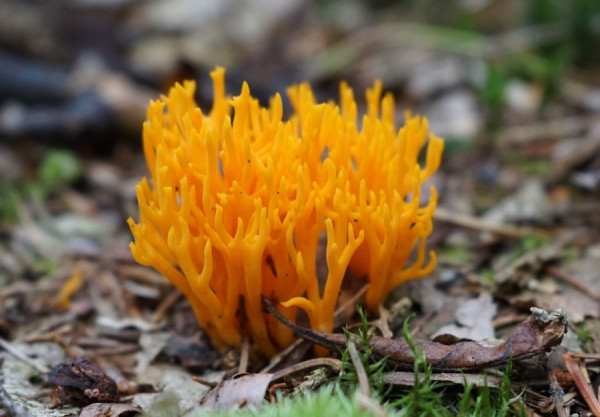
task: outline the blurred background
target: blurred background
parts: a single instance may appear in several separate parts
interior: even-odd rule
[[[442,245],[442,263],[473,262],[472,246],[482,244],[477,238],[444,229],[443,222],[460,222],[454,215],[476,216],[490,223],[586,227],[590,241],[597,241],[600,203],[597,199],[600,179],[600,1],[594,0],[404,0],[201,0],[0,0],[0,272],[0,286],[19,276],[37,276],[57,268],[60,255],[72,251],[94,255],[106,249],[128,259],[126,217],[137,215],[133,185],[147,172],[141,153],[141,127],[148,101],[166,92],[174,82],[192,78],[198,82],[197,103],[209,109],[212,92],[208,74],[217,64],[227,68],[228,93],[237,94],[243,80],[249,81],[252,93],[266,104],[268,97],[299,81],[310,81],[320,99],[336,99],[340,79],[349,81],[359,99],[377,77],[396,98],[399,121],[406,109],[429,118],[431,130],[448,140],[442,170],[434,179],[443,198],[432,245]]]
[[[561,307],[569,314],[571,351],[600,352],[600,0],[71,0],[0,0],[0,339],[30,342],[27,352],[52,366],[70,355],[91,354],[117,375],[121,372],[140,383],[169,387],[192,405],[203,393],[187,373],[188,390],[142,372],[164,346],[167,360],[197,371],[213,365],[215,351],[203,345],[191,308],[158,272],[136,265],[127,246],[132,239],[125,220],[138,215],[134,186],[147,172],[141,148],[141,129],[148,101],[166,93],[177,80],[196,79],[198,105],[209,110],[212,92],[208,74],[216,65],[227,67],[227,91],[236,96],[244,79],[262,103],[291,84],[309,80],[319,100],[337,99],[339,81],[346,80],[354,89],[359,106],[364,106],[364,90],[379,78],[396,99],[399,122],[407,109],[427,117],[432,131],[447,140],[442,167],[432,179],[441,197],[435,216],[435,230],[427,242],[438,254],[438,267],[430,278],[400,287],[420,312],[417,336],[427,338],[458,314],[484,323],[462,337],[478,340],[506,335],[506,325],[524,319],[532,305],[549,309]],[[31,375],[14,373],[5,354],[6,375],[29,389],[10,393],[17,399],[41,398]],[[140,351],[149,358],[139,362],[135,353]],[[532,397],[530,404],[542,403],[539,397]],[[53,345],[34,343],[53,339]]]

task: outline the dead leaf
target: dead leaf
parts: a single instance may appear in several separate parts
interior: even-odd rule
[[[148,366],[146,370],[141,374],[137,375],[137,380],[138,384],[148,386],[159,392],[148,392],[135,394],[131,396],[131,403],[145,410],[153,409],[155,401],[165,395],[165,393],[177,393],[180,399],[176,402],[181,409],[190,410],[195,409],[200,401],[209,391],[209,389],[195,381],[190,373],[184,369],[179,365],[160,363],[156,363]],[[210,381],[218,382],[223,378],[224,372],[215,372],[205,377]]]
[[[598,134],[600,130],[600,123],[594,123],[591,128],[591,132],[586,138],[575,141],[562,141],[563,147],[573,144],[572,149],[566,149],[566,152],[559,152],[562,150],[560,146],[553,161],[551,172],[546,176],[546,185],[553,185],[560,181],[571,172],[575,169],[591,159],[595,155],[600,151],[600,137]]]
[[[137,365],[136,363],[135,373],[139,375],[145,371],[146,369],[159,354],[163,349],[171,336],[169,332],[156,332],[154,333],[143,333],[140,337],[139,343],[142,350],[137,353],[136,355]]]
[[[482,220],[495,224],[502,224],[529,221],[540,223],[546,222],[550,214],[550,207],[544,186],[540,179],[530,179],[523,184],[516,192],[508,197],[492,208],[482,216]]]
[[[15,416],[58,417],[63,417],[77,415],[79,411],[76,407],[65,407],[61,409],[49,409],[50,402],[39,398],[40,388],[39,382],[43,381],[38,370],[22,360],[10,354],[4,356],[3,361],[0,365],[0,409],[3,407]],[[29,357],[36,357],[40,364],[45,366],[65,360],[63,349],[59,345],[52,343],[36,343],[32,344],[16,343],[15,347],[21,352]]]
[[[521,256],[515,260],[506,257],[505,262],[500,262],[494,266],[494,280],[498,288],[499,293],[504,294],[511,292],[515,288],[521,289],[527,285],[531,278],[543,270],[547,263],[563,256],[564,248],[566,245],[570,244],[574,237],[573,233],[568,232],[562,234],[550,242],[536,249],[527,251]]]
[[[127,417],[141,414],[142,411],[138,408],[127,404],[113,403],[93,403],[82,409],[78,417]]]
[[[228,380],[224,381],[209,393],[202,401],[202,405],[213,410],[219,410],[235,408],[239,408],[248,405],[257,406],[261,404],[264,400],[268,386],[274,374],[266,373],[261,374],[256,374],[244,375],[238,378]]]
[[[470,372],[488,368],[500,367],[506,364],[509,359],[518,360],[529,358],[559,344],[566,330],[567,322],[566,315],[559,309],[551,313],[535,308],[531,308],[532,314],[515,329],[507,341],[496,347],[486,347],[470,341],[465,341],[450,345],[425,341],[414,341],[415,345],[425,353],[427,361],[435,372],[454,371],[460,370]],[[413,369],[414,363],[414,357],[408,344],[405,340],[396,340],[377,336],[373,336],[369,344],[376,359],[385,358],[388,363],[401,369]],[[263,297],[263,305],[265,309],[280,321],[293,330],[296,334],[305,339],[330,349],[345,348],[347,341],[346,335],[337,333],[327,334],[310,329],[303,328],[283,317],[267,299]]]
[[[458,307],[455,313],[455,317],[457,324],[449,324],[441,327],[432,335],[433,339],[440,335],[449,334],[460,339],[467,339],[480,341],[493,338],[495,336],[492,321],[497,311],[496,305],[493,301],[491,295],[487,293],[481,293],[479,297],[475,299],[468,300]]]

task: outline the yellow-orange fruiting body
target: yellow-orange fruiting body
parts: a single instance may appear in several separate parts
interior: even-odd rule
[[[345,83],[340,86],[340,106],[332,102],[317,103],[308,84],[300,84],[287,90],[295,112],[284,121],[281,96],[275,95],[266,109],[250,95],[248,84],[244,84],[240,95],[229,100],[224,93],[224,69],[218,68],[210,74],[214,84],[214,102],[209,116],[202,113],[193,100],[195,85],[192,81],[173,87],[168,96],[150,104],[143,130],[143,146],[152,182],[143,179],[136,188],[140,211],[139,224],[128,219],[135,241],[130,247],[137,262],[152,266],[179,288],[189,299],[201,326],[218,345],[240,346],[243,334],[249,334],[262,353],[269,356],[292,341],[292,333],[261,311],[261,294],[283,302],[277,308],[294,322],[298,306],[306,312],[313,328],[329,333],[333,328],[333,315],[342,282],[348,268],[357,276],[367,277],[370,284],[366,297],[367,308],[375,309],[398,284],[428,274],[436,264],[433,252],[426,263],[425,242],[432,229],[432,217],[438,196],[432,186],[428,205],[420,206],[421,186],[439,167],[444,142],[428,132],[426,119],[408,116],[405,124],[399,131],[394,122],[395,108],[391,94],[381,98],[381,82],[367,92],[367,112],[359,123],[353,93]],[[326,237],[327,276],[322,286],[317,276],[317,251],[322,231]],[[424,167],[418,166],[419,153],[427,145]],[[412,252],[415,259],[407,266]]]

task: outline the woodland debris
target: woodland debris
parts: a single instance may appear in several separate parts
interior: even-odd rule
[[[60,363],[50,370],[48,377],[48,382],[55,386],[53,397],[53,407],[60,407],[65,404],[70,403],[84,405],[96,402],[115,402],[118,398],[118,392],[117,385],[114,380],[107,375],[100,367],[94,364],[87,357],[79,357],[69,362]]]
[[[547,224],[550,219],[550,202],[542,180],[537,178],[528,179],[512,193],[484,213],[481,220],[494,224],[505,224],[520,223]],[[538,236],[543,236],[543,233],[538,233]]]
[[[160,353],[164,348],[172,336],[167,332],[154,332],[152,333],[142,333],[139,342],[141,349],[136,356],[136,366],[135,370],[136,374],[142,374],[145,370]]]
[[[273,377],[272,380],[275,381],[279,379],[289,375],[300,371],[304,371],[308,369],[318,367],[321,369],[324,367],[328,367],[338,372],[342,369],[342,364],[340,360],[333,358],[328,358],[316,358],[307,360],[290,366],[273,373]]]
[[[354,365],[359,385],[360,394],[366,397],[371,396],[369,379],[366,371],[360,357],[356,344],[353,340],[348,340],[348,351],[353,365]]]
[[[569,415],[565,406],[564,395],[564,391],[558,381],[555,373],[551,371],[548,376],[550,383],[550,394],[556,411],[559,417],[568,417]]]
[[[579,361],[573,357],[572,353],[568,352],[563,355],[563,360],[566,367],[573,377],[574,383],[583,397],[586,403],[595,417],[600,417],[600,403],[593,388],[585,374],[582,371]]]
[[[137,376],[138,385],[147,387],[146,392],[140,392],[131,396],[131,403],[145,410],[152,410],[155,402],[167,393],[176,393],[179,398],[176,402],[180,409],[195,409],[203,397],[209,392],[209,388],[200,384],[194,380],[190,372],[177,365],[162,363],[153,363],[141,374]],[[202,376],[204,381],[217,382],[223,379],[224,373],[223,371],[208,373]]]
[[[307,392],[312,392],[325,383],[329,381],[329,374],[326,368],[317,368],[305,377],[300,384],[295,387],[290,395],[292,397],[303,394]]]
[[[93,403],[82,409],[78,417],[130,417],[141,414],[143,412],[138,408],[127,404],[115,403]]]
[[[30,358],[19,349],[9,342],[1,338],[0,339],[0,347],[18,359],[26,363],[36,370],[41,373],[47,373],[48,369],[43,365],[40,364]]]
[[[546,271],[555,277],[559,278],[566,282],[575,288],[594,299],[600,302],[600,294],[591,288],[575,276],[570,274],[555,266],[547,266]]]
[[[548,313],[540,309],[534,309],[527,320],[518,325],[507,341],[495,347],[485,347],[471,341],[463,341],[450,345],[425,341],[415,342],[416,346],[425,353],[426,359],[434,372],[457,371],[471,372],[489,368],[502,367],[511,359],[515,361],[528,358],[545,351],[561,342],[567,328],[567,318],[561,309]],[[404,340],[396,340],[377,336],[373,336],[369,343],[375,359],[385,358],[387,363],[391,366],[406,370],[413,369],[415,359],[408,343]],[[284,318],[267,299],[263,297],[263,305],[265,309],[280,321],[293,330],[298,336],[329,349],[343,348],[347,346],[347,340],[346,335],[337,333],[327,334],[298,326]]]
[[[567,176],[569,173],[589,160],[600,152],[600,124],[596,123],[590,135],[580,143],[577,147],[553,164],[551,172],[547,175],[545,181],[547,185],[553,185],[557,183]]]
[[[163,350],[163,353],[174,358],[179,362],[187,369],[195,373],[204,371],[206,368],[211,366],[217,359],[219,355],[207,342],[191,337],[186,337],[175,335],[171,335],[167,341],[166,345]]]
[[[208,393],[201,403],[205,407],[217,410],[250,405],[257,405],[262,402],[267,394],[267,389],[271,386],[271,390],[279,386],[273,382],[283,378],[287,381],[294,373],[304,373],[311,369],[316,368],[301,384],[295,387],[293,396],[310,389],[314,389],[326,381],[331,369],[339,372],[342,367],[341,361],[333,358],[315,358],[289,366],[274,373],[245,374],[220,383]],[[206,386],[209,381],[199,380]],[[368,389],[368,381],[364,381],[364,386]],[[282,382],[281,385],[288,386],[289,382]]]
[[[248,364],[249,358],[249,354],[250,344],[248,336],[244,335],[242,339],[242,344],[240,352],[240,359],[238,365],[238,374],[243,374],[247,373]]]
[[[539,230],[528,227],[521,227],[505,224],[498,224],[486,221],[477,217],[459,213],[452,212],[451,210],[438,206],[434,214],[434,218],[435,220],[452,224],[470,229],[492,233],[501,236],[516,238],[543,234]]]
[[[439,335],[444,335],[448,334],[460,339],[477,340],[484,340],[494,338],[494,330],[492,321],[497,313],[497,306],[493,301],[491,295],[487,293],[481,293],[479,297],[467,300],[459,305],[454,314],[454,322],[441,326],[431,337],[435,339]]]
[[[432,374],[428,377],[431,381],[440,382],[450,382],[454,384],[467,385],[473,385],[479,387],[485,386],[490,387],[500,387],[502,383],[502,378],[497,375],[487,373],[475,374],[470,374],[451,372],[441,372]],[[383,376],[383,381],[385,384],[389,384],[407,387],[414,386],[416,378],[415,372],[399,371],[387,373]],[[422,381],[425,376],[422,373],[418,375],[418,380]]]
[[[594,123],[598,122],[600,119],[597,114],[587,115],[581,116],[571,116],[560,119],[547,120],[526,125],[509,127],[499,132],[498,142],[504,145],[524,145],[533,142],[551,139],[554,140],[561,138],[579,135],[587,129]]]
[[[563,249],[573,240],[574,236],[572,233],[566,233],[561,235],[549,243],[536,249],[526,251],[523,255],[516,259],[500,263],[494,267],[494,283],[501,289],[508,287],[514,287],[523,288],[533,275],[542,270],[545,265],[549,262],[560,258],[563,254]]]
[[[358,391],[355,396],[355,400],[359,406],[361,408],[369,412],[376,417],[388,417],[388,413],[386,411],[380,403],[372,397],[364,394],[360,391]]]
[[[241,376],[237,378],[223,381],[217,388],[213,390],[202,400],[201,404],[205,407],[216,410],[221,410],[235,408],[240,408],[249,405],[258,406],[264,400],[265,394],[274,374],[266,373],[263,374],[250,374]]]

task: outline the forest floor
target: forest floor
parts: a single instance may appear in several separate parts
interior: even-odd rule
[[[92,1],[48,2],[0,0],[0,72],[0,417],[86,415],[193,415],[210,405],[225,408],[277,399],[275,392],[288,393],[315,376],[315,368],[329,371],[319,383],[337,379],[340,352],[301,368],[315,356],[309,342],[300,342],[270,362],[256,355],[251,344],[222,353],[214,349],[198,325],[188,301],[160,274],[135,262],[128,247],[132,239],[126,220],[139,217],[134,186],[147,174],[140,136],[147,104],[181,79],[197,79],[199,106],[209,108],[212,93],[207,73],[216,65],[227,66],[227,91],[235,95],[245,79],[261,102],[295,82],[310,81],[319,99],[336,99],[340,80],[349,82],[361,107],[363,91],[379,78],[396,99],[399,121],[405,109],[428,117],[431,131],[447,140],[441,168],[431,180],[440,197],[428,246],[437,253],[438,266],[428,277],[399,287],[380,311],[367,317],[390,338],[401,338],[404,319],[415,313],[408,324],[413,340],[429,340],[444,334],[497,346],[530,316],[530,307],[564,311],[569,321],[559,346],[540,350],[532,341],[530,360],[511,363],[509,398],[513,401],[500,415],[554,416],[599,415],[600,343],[600,54],[594,50],[599,35],[565,22],[600,15],[600,8],[577,0],[561,19],[557,1],[533,2],[527,11],[520,1],[480,1],[470,9],[447,1],[442,7],[387,4],[394,2],[278,1]],[[433,388],[450,410],[449,392],[464,398],[467,383],[501,389],[506,360],[486,371],[448,372],[442,388]],[[402,412],[380,406],[393,393],[410,393],[416,381],[399,373],[384,396],[362,405],[370,414]],[[97,391],[89,395],[67,368],[83,374]],[[223,379],[244,372],[252,377],[244,383],[218,385]],[[223,398],[201,401],[214,386]],[[344,310],[349,325],[361,319]]]

